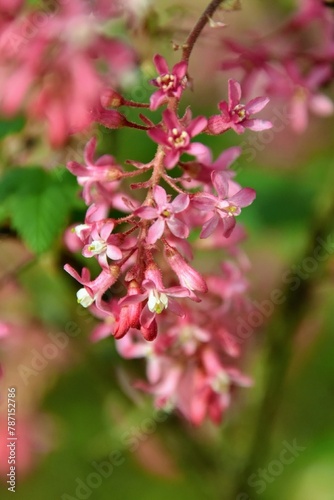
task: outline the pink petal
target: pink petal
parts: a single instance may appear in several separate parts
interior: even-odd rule
[[[292,123],[292,127],[296,132],[301,133],[306,129],[308,122],[308,114],[307,103],[301,99],[295,98],[291,101],[291,105],[289,115]]]
[[[212,167],[216,170],[218,171],[227,169],[240,155],[242,151],[240,147],[231,147],[221,153],[221,154],[213,164]]]
[[[328,97],[324,95],[319,94],[312,97],[311,98],[309,103],[310,107],[310,108],[314,113],[319,115],[322,116],[330,116],[332,113],[333,115],[334,107],[332,100]]]
[[[175,166],[178,162],[180,157],[180,151],[178,150],[171,150],[169,151],[168,151],[165,157],[165,164],[166,168],[171,168]]]
[[[187,130],[188,133],[192,138],[200,133],[206,128],[208,121],[205,117],[201,116],[200,116],[191,121],[192,122],[188,125]]]
[[[149,309],[147,304],[146,304],[141,314],[140,319],[140,324],[146,328],[148,328],[151,324],[155,318],[155,313],[152,313]]]
[[[83,268],[82,272],[82,276],[80,276],[78,272],[71,266],[68,264],[67,263],[64,267],[64,270],[68,273],[81,284],[84,284],[88,282],[90,278],[90,276],[89,272],[87,268]]]
[[[179,80],[182,80],[185,76],[187,72],[187,63],[183,61],[181,61],[174,66],[173,70],[173,74],[177,76]]]
[[[158,185],[156,185],[153,189],[153,195],[156,202],[159,208],[163,208],[166,206],[167,202],[167,195],[165,189]]]
[[[147,298],[147,293],[144,293],[142,294],[128,295],[125,297],[119,300],[118,305],[121,307],[123,307],[140,303],[141,302]]]
[[[170,144],[167,139],[167,135],[166,134],[161,128],[156,127],[147,131],[148,136],[155,142],[159,143],[157,144],[162,144],[166,146],[170,146]]]
[[[147,238],[147,242],[150,244],[154,244],[157,240],[161,238],[164,232],[165,226],[165,222],[162,218],[158,218],[149,229],[148,231]]]
[[[189,201],[189,196],[186,194],[179,194],[173,201],[171,204],[174,213],[178,213],[183,211],[188,207],[190,200]]]
[[[187,238],[189,235],[189,229],[185,223],[179,219],[173,218],[174,219],[167,220],[167,225],[172,233],[176,236],[180,238]]]
[[[215,188],[218,194],[219,198],[223,199],[227,197],[228,195],[228,190],[229,188],[228,181],[224,172],[213,172],[212,175],[212,180]]]
[[[210,161],[211,157],[211,153],[209,148],[203,144],[201,143],[191,143],[188,148],[186,152],[191,155],[195,156],[200,163],[206,164]]]
[[[226,119],[224,120],[229,121],[230,117],[229,109],[228,107],[228,103],[225,101],[221,101],[218,106],[218,107],[221,112],[223,119]]]
[[[231,109],[232,109],[240,103],[241,95],[241,88],[240,84],[236,81],[232,79],[229,79],[228,84],[229,107]]]
[[[166,93],[161,89],[159,89],[159,90],[153,93],[150,98],[150,109],[154,111],[155,110],[167,100]]]
[[[216,198],[212,196],[198,195],[192,199],[192,206],[198,210],[209,211],[214,209],[216,202]]]
[[[274,126],[273,125],[270,121],[258,119],[252,119],[248,120],[248,119],[243,122],[244,127],[254,131],[260,131],[270,129]]]
[[[239,207],[244,207],[248,206],[253,202],[256,197],[256,192],[254,189],[250,188],[243,188],[237,193],[228,200],[233,204]]]
[[[257,113],[261,111],[269,102],[269,98],[265,97],[258,97],[254,99],[253,99],[246,104],[245,108],[248,113],[251,114]]]
[[[176,301],[172,299],[169,299],[168,304],[168,310],[169,310],[178,316],[182,317],[181,318],[185,317],[185,312],[181,305]]]
[[[176,114],[168,109],[163,112],[163,119],[169,130],[172,130],[173,128],[180,129],[180,124],[176,115]]]
[[[106,223],[102,228],[100,232],[101,237],[103,240],[107,240],[113,230],[114,227],[114,223],[111,221],[107,222]]]
[[[160,74],[164,74],[169,73],[169,69],[166,61],[165,58],[158,54],[156,54],[153,60],[157,70]]]
[[[226,238],[229,237],[233,230],[236,224],[236,221],[234,217],[227,217],[223,219],[222,218],[223,226],[223,234]]]
[[[118,260],[122,258],[122,254],[121,250],[117,247],[113,245],[108,245],[107,249],[107,253],[106,251],[108,257],[113,260]]]
[[[216,214],[214,214],[212,218],[207,221],[203,226],[200,236],[201,239],[206,238],[212,234],[216,228],[218,224],[219,220],[219,216]]]
[[[168,296],[177,297],[189,297],[190,295],[190,293],[188,289],[184,287],[180,286],[174,286],[163,290]]]
[[[143,206],[135,210],[134,214],[139,217],[146,220],[154,219],[159,216],[159,214],[156,208],[147,206]]]

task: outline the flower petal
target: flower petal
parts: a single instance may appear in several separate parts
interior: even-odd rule
[[[147,241],[149,244],[153,244],[159,239],[160,239],[163,234],[165,227],[165,222],[162,218],[158,218],[151,226],[148,231],[147,237]]]
[[[245,107],[246,111],[250,114],[252,114],[260,112],[269,102],[269,98],[265,97],[257,97],[248,102]]]
[[[206,127],[208,122],[207,118],[206,118],[202,116],[199,116],[195,118],[195,119],[191,121],[187,128],[187,131],[190,136],[193,137],[197,135],[203,131]]]
[[[225,173],[223,172],[213,172],[212,175],[212,181],[216,190],[218,194],[219,198],[223,199],[227,197],[229,188],[228,180]]]
[[[202,239],[206,238],[212,234],[216,228],[218,224],[219,220],[219,216],[216,214],[214,214],[213,217],[208,220],[203,226],[203,228],[201,232],[200,237]]]
[[[231,79],[229,79],[228,84],[229,108],[232,109],[240,103],[241,95],[241,87],[239,83],[235,80]]]
[[[230,147],[221,153],[221,154],[217,159],[212,165],[212,169],[213,168],[218,171],[227,169],[240,155],[242,151],[240,147]]]
[[[174,213],[179,213],[185,210],[189,205],[190,200],[188,195],[186,194],[182,194],[182,193],[177,196],[176,197],[171,204]]]
[[[229,202],[239,207],[244,207],[248,206],[253,202],[256,197],[256,192],[254,189],[250,188],[243,188],[229,199]]]
[[[153,60],[157,70],[160,74],[164,74],[169,73],[169,69],[166,61],[164,57],[158,54],[156,54]]]
[[[141,206],[143,207],[139,207],[136,211],[135,209],[134,213],[137,217],[138,216],[143,219],[148,220],[157,218],[159,215],[159,214],[156,208],[147,206]]]
[[[165,189],[158,185],[155,185],[153,189],[153,195],[156,202],[159,208],[162,209],[167,205],[167,195]]]
[[[189,229],[187,225],[182,221],[176,218],[171,218],[173,219],[167,219],[166,223],[172,233],[179,238],[187,238],[189,235]]]

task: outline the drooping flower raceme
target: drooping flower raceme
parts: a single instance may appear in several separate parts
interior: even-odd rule
[[[108,154],[94,160],[96,141],[92,138],[86,146],[84,163],[70,162],[68,167],[83,188],[82,196],[88,207],[85,221],[74,226],[75,241],[70,244],[89,259],[97,259],[99,274],[92,280],[87,268],[80,274],[68,265],[64,268],[82,285],[77,294],[78,302],[90,309],[102,322],[93,330],[91,338],[95,341],[111,335],[116,339],[119,352],[126,358],[145,357],[147,362],[147,381],[138,381],[136,386],[152,394],[157,407],[174,408],[196,425],[202,423],[206,415],[218,424],[229,404],[232,390],[235,385],[249,385],[249,379],[242,375],[235,363],[242,351],[244,340],[239,338],[235,312],[239,315],[248,307],[246,296],[247,282],[244,276],[248,261],[236,247],[244,235],[236,220],[242,209],[255,201],[255,190],[241,187],[234,179],[235,174],[231,168],[232,163],[240,154],[240,148],[234,147],[224,150],[215,161],[209,146],[192,139],[201,134],[220,134],[230,129],[240,133],[247,128],[257,131],[270,127],[269,122],[252,118],[268,103],[268,98],[255,98],[245,105],[240,103],[241,89],[237,81],[229,80],[229,103],[220,102],[221,115],[217,117],[192,116],[190,109],[180,116],[179,103],[188,82],[188,62],[183,58],[170,70],[164,58],[157,54],[153,60],[159,76],[150,82],[157,89],[147,104],[131,102],[114,90],[104,91],[100,102],[103,109],[136,106],[156,110],[166,106],[156,124],[145,114],[140,115],[143,124],[132,124],[125,119],[119,126],[134,126],[143,130],[156,145],[156,155],[146,164],[128,159],[126,169]],[[225,252],[225,259],[216,277],[209,261],[203,274],[191,261],[194,249],[199,248],[204,238],[206,251],[217,248]],[[129,195],[127,179],[131,181],[130,188],[142,192],[142,197]],[[109,118],[105,115],[103,124],[107,127]],[[111,118],[110,128],[118,127]],[[115,208],[123,213],[115,217]],[[104,112],[100,107],[99,123]]]

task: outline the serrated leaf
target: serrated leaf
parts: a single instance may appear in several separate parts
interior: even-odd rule
[[[72,182],[65,176],[61,181],[53,175],[37,167],[30,168],[19,168],[8,171],[0,181],[0,200],[8,209],[12,222],[13,227],[32,250],[38,253],[48,250],[65,227],[68,214],[75,201],[76,196]]]
[[[38,253],[48,250],[64,226],[67,218],[68,208],[64,195],[57,185],[49,182],[45,182],[30,190],[26,189],[20,197],[16,196],[11,200],[12,222],[13,226],[29,247],[34,251]]]

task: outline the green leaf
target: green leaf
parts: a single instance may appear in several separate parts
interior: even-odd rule
[[[66,182],[67,176],[60,180],[53,175],[37,167],[30,168],[15,168],[7,172],[0,181],[0,200],[8,210],[14,228],[19,234],[30,249],[35,252],[40,253],[50,249],[61,232],[66,227],[66,223],[70,210],[75,204],[76,197],[75,186]]]
[[[16,116],[15,118],[9,119],[0,118],[0,139],[1,139],[7,135],[16,133],[20,132],[23,128],[25,124],[25,119],[21,116]]]

